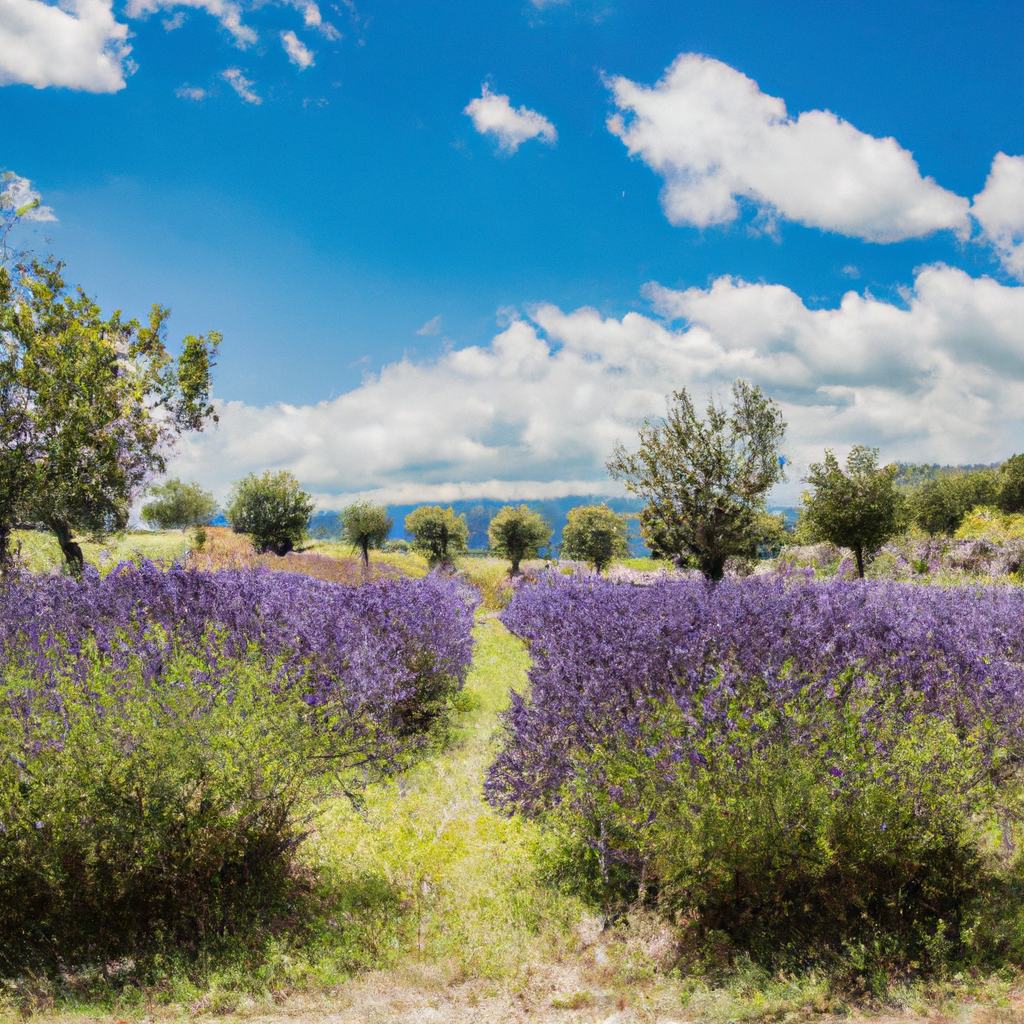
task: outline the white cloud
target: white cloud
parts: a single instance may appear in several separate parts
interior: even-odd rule
[[[117,22],[112,12],[112,0],[67,0],[58,7],[38,0],[0,0],[0,85],[22,83],[40,89],[54,86],[96,93],[114,93],[125,87],[125,62],[132,49],[127,44],[128,26]]]
[[[1024,157],[1007,155],[999,151],[994,159],[983,191],[974,197],[972,213],[982,228],[982,239],[992,244],[1000,258],[1005,270],[1020,279],[1024,279]]]
[[[219,20],[221,24],[232,36],[236,45],[243,49],[258,42],[258,34],[254,29],[243,24],[241,6],[233,0],[128,0],[126,7],[126,14],[132,18],[142,18],[160,11],[169,11],[177,7],[183,7],[188,9],[203,10]]]
[[[0,175],[0,211],[23,211],[20,216],[23,221],[52,222],[57,220],[52,208],[40,204],[41,197],[39,192],[33,188],[29,179],[19,176],[10,170]]]
[[[893,139],[869,136],[825,109],[789,116],[783,100],[762,93],[754,81],[722,62],[695,54],[681,54],[653,88],[617,76],[607,81],[620,112],[609,117],[608,127],[630,150],[666,179],[661,202],[670,222],[704,227],[730,223],[739,216],[739,199],[749,202],[768,220],[778,216],[817,228],[875,242],[893,242],[950,228],[963,238],[970,234],[969,201],[940,187],[931,177],[922,177],[913,156]]]
[[[176,97],[193,101],[200,101],[206,98],[207,92],[204,88],[185,85],[175,90]]]
[[[418,336],[433,336],[441,334],[441,324],[442,318],[440,314],[425,322],[423,326],[415,332]]]
[[[710,388],[723,395],[738,375],[753,380],[781,402],[790,424],[788,450],[796,463],[792,493],[798,493],[800,469],[827,445],[876,444],[886,459],[991,462],[1024,447],[1024,290],[937,264],[921,269],[903,307],[850,291],[837,309],[811,309],[789,288],[720,278],[708,288],[673,291],[652,284],[644,291],[662,315],[683,320],[682,326],[633,312],[617,321],[586,308],[567,313],[547,304],[532,310],[532,321],[514,320],[488,344],[451,351],[432,361],[393,363],[348,393],[316,405],[257,408],[238,402],[220,402],[220,427],[186,442],[174,470],[221,490],[252,469],[288,468],[318,494],[405,494],[410,502],[438,495],[508,498],[607,491],[604,464],[616,440],[630,443],[642,418],[663,415],[665,393],[685,385],[702,401]]]
[[[492,93],[484,82],[481,96],[471,101],[463,111],[472,118],[475,129],[481,134],[491,133],[498,138],[500,149],[513,154],[523,142],[536,137],[552,146],[557,141],[557,132],[554,126],[545,116],[522,105],[517,111],[511,108],[509,97]]]
[[[254,82],[245,78],[240,69],[236,68],[230,68],[221,73],[221,77],[228,82],[237,94],[244,102],[258,105],[262,103],[262,98],[252,90]]]
[[[323,21],[319,6],[312,0],[291,0],[292,5],[303,14],[304,21],[306,28],[314,28],[318,30],[327,38],[333,41],[341,40],[342,35],[331,23]]]
[[[289,30],[280,32],[282,45],[291,62],[295,64],[302,70],[314,65],[314,52],[310,51],[296,35],[294,31]]]

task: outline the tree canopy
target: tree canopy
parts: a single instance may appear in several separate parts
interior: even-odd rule
[[[0,266],[0,434],[5,442],[0,448],[0,569],[10,567],[9,533],[18,523],[42,525],[55,533],[68,562],[81,568],[81,550],[72,538],[75,532],[103,533],[125,528],[131,507],[149,478],[164,471],[175,440],[184,430],[201,430],[207,420],[217,418],[210,400],[211,372],[222,336],[186,336],[178,358],[171,357],[166,344],[168,309],[154,304],[146,326],[115,311],[108,319],[80,288],[73,296],[65,286],[62,263],[31,261],[12,267]]]
[[[369,548],[378,548],[387,540],[393,525],[392,519],[388,517],[386,508],[369,502],[356,502],[346,507],[341,515],[346,541],[361,549],[364,565],[369,566]]]
[[[877,465],[878,450],[858,445],[849,452],[844,473],[831,449],[826,449],[824,462],[811,464],[807,479],[814,489],[813,493],[804,493],[801,513],[813,537],[853,550],[857,562],[858,576],[864,577],[864,554],[873,552],[905,526],[908,511],[906,499],[895,483],[897,469],[893,464],[880,469]]]
[[[406,532],[413,535],[413,548],[426,556],[431,567],[450,564],[454,555],[465,550],[468,528],[464,514],[456,515],[450,505],[447,509],[440,506],[421,506],[406,516],[404,524]]]
[[[516,506],[505,506],[494,516],[488,527],[488,538],[492,552],[511,561],[510,575],[520,574],[520,561],[536,557],[542,547],[550,542],[552,531],[541,515],[524,504]]]
[[[312,497],[304,491],[296,477],[287,471],[272,472],[268,470],[260,476],[253,473],[234,484],[225,513],[234,532],[247,534],[259,552],[271,551],[280,556],[287,554],[302,538],[315,507]]]
[[[141,515],[143,521],[160,529],[186,529],[190,527],[208,525],[218,512],[218,505],[212,493],[205,490],[195,482],[184,483],[179,478],[172,478],[162,484],[150,486],[149,493],[152,499],[142,506]]]
[[[562,532],[561,556],[592,563],[599,572],[616,557],[627,557],[629,552],[628,543],[628,526],[626,518],[616,513],[605,502],[597,505],[583,506],[570,510],[567,514],[567,523]]]
[[[628,490],[649,502],[640,515],[641,533],[653,553],[693,557],[707,579],[721,579],[729,555],[754,555],[760,535],[759,515],[764,512],[768,491],[785,477],[780,449],[786,426],[778,405],[750,383],[739,379],[734,383],[731,414],[709,399],[704,419],[698,414],[685,388],[670,396],[666,418],[657,424],[647,420],[639,432],[639,449],[632,453],[618,443],[607,466],[612,477],[623,480]]]

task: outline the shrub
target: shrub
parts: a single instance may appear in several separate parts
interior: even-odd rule
[[[271,551],[280,556],[292,550],[303,537],[311,515],[315,507],[309,494],[303,491],[297,479],[285,470],[274,474],[268,471],[261,476],[252,474],[234,484],[225,514],[234,532],[247,534],[258,551],[263,552]]]
[[[305,835],[316,797],[330,786],[356,794],[367,782],[402,770],[444,735],[471,655],[472,599],[453,580],[390,581],[352,589],[284,573],[160,571],[147,562],[141,569],[123,565],[102,580],[88,571],[81,585],[63,577],[20,577],[0,589],[0,742],[0,970],[53,972],[127,957],[144,959],[174,945],[195,948],[276,909],[294,885],[288,874],[293,850]]]
[[[552,531],[540,514],[525,505],[514,506],[504,506],[491,521],[488,528],[488,536],[492,552],[511,561],[510,575],[519,575],[519,568],[521,560],[536,557],[541,547],[549,543]]]
[[[503,746],[486,782],[491,802],[542,819],[560,840],[564,876],[607,908],[641,899],[676,920],[689,921],[692,940],[718,941],[776,967],[844,959],[856,948],[873,949],[891,964],[935,966],[947,959],[999,954],[1013,928],[1015,820],[1021,794],[1017,766],[1024,751],[1024,596],[1018,591],[954,591],[890,584],[772,580],[724,581],[714,587],[680,580],[639,588],[550,574],[533,587],[519,588],[502,621],[529,642],[534,661],[530,696],[511,695]]]
[[[598,505],[578,507],[567,512],[567,525],[563,528],[561,554],[565,558],[590,562],[599,573],[614,557],[628,557],[628,531],[626,519],[612,511],[605,502]]]
[[[913,498],[911,504],[915,520],[920,527],[930,534],[954,534],[973,508],[993,504],[997,491],[997,479],[995,474],[988,470],[977,470],[970,472],[945,474],[925,483]]]

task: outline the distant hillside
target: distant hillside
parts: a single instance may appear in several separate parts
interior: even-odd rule
[[[911,488],[917,487],[929,481],[945,475],[988,469],[997,469],[1003,463],[950,465],[901,463],[896,463],[898,470],[896,482],[899,486]]]

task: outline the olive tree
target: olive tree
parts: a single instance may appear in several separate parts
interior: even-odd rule
[[[414,537],[412,547],[425,555],[431,567],[450,564],[454,555],[465,550],[468,536],[468,528],[464,514],[456,515],[451,505],[446,509],[440,506],[421,506],[406,516],[404,523],[406,532]]]
[[[625,517],[616,513],[605,502],[597,505],[583,506],[570,510],[567,514],[567,523],[562,532],[561,556],[592,563],[599,572],[616,557],[627,557],[629,552],[628,543],[628,524]]]
[[[191,527],[208,525],[218,513],[218,505],[213,495],[194,482],[185,483],[175,477],[162,484],[151,486],[149,490],[152,500],[143,505],[140,515],[143,521],[160,529],[178,529],[185,530]]]
[[[72,295],[66,287],[61,262],[32,260],[0,268],[0,474],[0,571],[10,568],[10,533],[19,524],[37,524],[54,532],[69,565],[80,572],[83,562],[75,532],[103,533],[126,528],[131,507],[150,478],[163,472],[176,438],[186,430],[200,430],[208,419],[217,420],[210,398],[211,371],[221,338],[217,332],[185,338],[177,359],[167,350],[165,326],[170,310],[154,304],[146,327],[116,311],[108,318],[82,290]]]
[[[488,537],[491,550],[496,554],[511,561],[510,575],[519,575],[521,560],[536,557],[542,547],[550,542],[552,531],[541,515],[524,504],[517,506],[505,506],[494,516],[488,527]]]
[[[342,512],[342,522],[346,541],[361,549],[364,566],[369,566],[369,548],[378,548],[387,540],[393,525],[392,519],[387,516],[387,511],[385,507],[366,502],[356,502],[346,507]]]
[[[807,479],[814,489],[812,493],[804,492],[800,514],[812,537],[854,550],[859,577],[864,578],[865,553],[871,553],[905,527],[908,513],[906,498],[896,485],[897,468],[892,464],[880,469],[877,464],[878,450],[858,445],[853,447],[846,461],[845,471],[840,466],[832,450],[826,448],[824,462],[811,464]]]
[[[248,535],[259,552],[270,551],[279,556],[287,555],[302,538],[315,507],[312,497],[304,491],[294,475],[286,471],[273,473],[268,470],[260,476],[253,473],[234,483],[225,514],[234,532]]]
[[[780,448],[786,426],[778,405],[750,383],[738,379],[734,384],[731,413],[709,400],[704,419],[699,415],[686,389],[674,392],[668,402],[667,416],[658,424],[647,420],[639,432],[640,447],[633,453],[618,443],[607,466],[611,475],[648,503],[640,515],[641,533],[651,550],[665,555],[692,556],[703,574],[712,581],[722,578],[729,555],[754,555],[761,531],[759,522],[770,489],[785,478]]]

